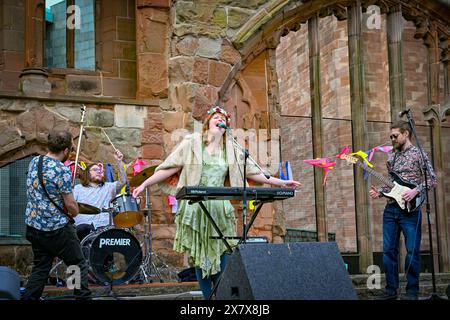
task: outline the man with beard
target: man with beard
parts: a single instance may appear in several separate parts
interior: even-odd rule
[[[110,207],[110,202],[120,191],[126,182],[126,174],[122,161],[123,155],[118,149],[114,155],[119,172],[119,180],[114,182],[105,182],[105,175],[102,163],[95,163],[88,165],[86,169],[81,176],[81,184],[74,186],[74,195],[77,202],[87,204],[98,208],[102,211],[98,214],[93,215],[89,214],[80,214],[74,219],[77,226],[77,233],[80,241],[92,231],[109,224],[109,212],[105,210]]]
[[[386,277],[386,285],[382,299],[397,299],[399,284],[398,266],[399,262],[399,247],[400,231],[404,235],[407,254],[405,260],[405,272],[407,280],[406,292],[400,299],[418,300],[420,267],[421,221],[421,208],[411,212],[401,209],[395,200],[388,198],[383,217],[383,260]],[[408,202],[412,200],[425,189],[426,184],[424,180],[421,153],[419,149],[411,143],[411,129],[408,122],[400,121],[391,125],[390,138],[393,145],[393,151],[389,155],[387,166],[388,171],[395,173],[406,182],[416,185],[417,187],[403,193],[402,198]],[[429,189],[435,187],[437,183],[436,176],[427,155],[425,153],[425,163],[427,170],[427,184]],[[389,192],[388,186],[376,189],[373,185],[369,193],[372,199],[383,197],[382,192]]]
[[[88,268],[82,253],[73,223],[73,217],[77,216],[79,209],[72,193],[72,178],[70,169],[63,164],[67,159],[72,149],[73,142],[71,133],[67,131],[51,131],[48,135],[48,153],[44,156],[37,156],[32,159],[28,168],[27,181],[26,232],[26,239],[31,243],[34,257],[32,273],[28,280],[22,300],[39,300],[41,296],[55,257],[62,259],[67,266],[77,265],[80,269],[81,278],[79,287],[74,290],[75,299],[91,299],[91,293],[88,287]]]

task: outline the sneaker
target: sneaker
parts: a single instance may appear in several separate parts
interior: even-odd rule
[[[377,299],[380,300],[397,300],[397,294],[392,294],[384,293],[384,294],[378,297]]]
[[[418,296],[415,294],[405,294],[401,296],[400,299],[401,300],[418,300]]]

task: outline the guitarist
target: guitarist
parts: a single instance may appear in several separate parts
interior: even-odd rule
[[[72,193],[72,178],[70,169],[62,163],[68,158],[73,142],[71,133],[67,131],[51,131],[48,135],[48,153],[44,156],[37,156],[31,160],[28,170],[27,180],[26,237],[31,244],[34,256],[32,273],[28,280],[22,300],[39,300],[41,296],[55,257],[61,258],[67,266],[79,265],[81,275],[80,288],[74,290],[75,299],[91,299],[91,293],[88,287],[88,268],[82,253],[79,241],[72,222],[74,217],[78,214],[78,205]]]
[[[401,296],[401,299],[418,300],[420,265],[421,223],[421,208],[411,212],[401,209],[395,200],[388,199],[383,216],[383,261],[386,274],[386,284],[383,299],[397,299],[399,284],[398,264],[399,260],[399,247],[400,231],[404,235],[407,254],[405,260],[405,270],[407,281],[406,294]],[[415,184],[417,187],[403,193],[402,196],[405,201],[412,201],[425,187],[420,150],[411,143],[411,129],[407,121],[399,121],[391,125],[390,138],[394,149],[389,155],[387,166],[388,172],[395,172],[406,182]],[[426,154],[425,159],[427,169],[427,184],[429,188],[434,188],[437,183],[436,175]],[[389,187],[382,187],[377,190],[373,185],[369,193],[372,199],[383,197],[382,192],[389,192]]]

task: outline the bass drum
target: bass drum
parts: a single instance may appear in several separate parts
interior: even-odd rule
[[[139,242],[132,234],[125,230],[121,229],[112,228],[95,232],[90,234],[83,239],[81,243],[83,253],[87,261],[90,270],[90,274],[101,284],[107,284],[112,283],[113,285],[122,284],[133,279],[139,270],[142,262],[143,256],[142,250]]]

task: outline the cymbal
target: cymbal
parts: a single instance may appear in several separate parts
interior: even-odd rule
[[[158,165],[154,165],[152,166],[148,166],[146,167],[130,179],[130,186],[133,187],[137,187],[141,184],[148,178],[153,174],[157,166]]]
[[[78,201],[79,213],[82,214],[97,214],[101,212],[102,211],[98,208],[94,206],[87,204],[79,202]]]

